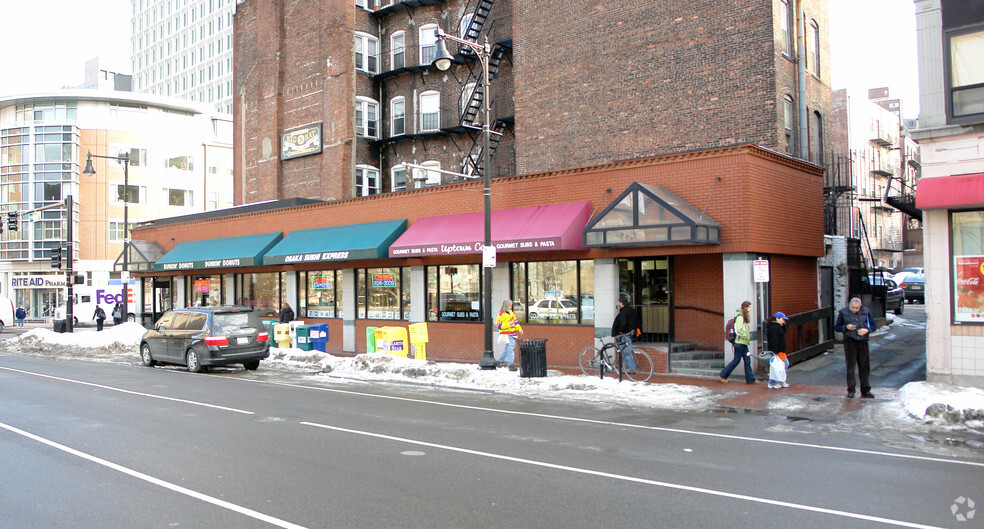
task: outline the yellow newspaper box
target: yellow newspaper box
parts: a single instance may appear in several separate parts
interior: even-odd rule
[[[426,322],[422,322],[420,323],[410,324],[409,329],[410,341],[413,347],[415,359],[426,360],[426,344],[428,341],[428,335]]]
[[[374,331],[376,351],[403,357],[407,357],[409,345],[407,337],[407,329],[400,327],[379,327]]]
[[[290,326],[285,323],[273,325],[274,336],[274,340],[279,348],[289,348],[291,345],[290,330]]]

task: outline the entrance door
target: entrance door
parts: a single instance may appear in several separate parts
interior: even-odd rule
[[[638,313],[642,322],[642,335],[638,340],[645,342],[665,342],[671,338],[671,279],[669,257],[658,258],[636,258],[619,260],[619,295],[626,295]]]
[[[152,322],[156,322],[167,310],[170,310],[172,301],[171,294],[171,278],[164,279],[153,279],[152,308]]]

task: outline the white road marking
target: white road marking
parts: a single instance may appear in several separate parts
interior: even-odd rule
[[[978,462],[905,454],[797,442],[680,429],[592,419],[484,407],[402,397],[389,396],[355,391],[286,383],[273,382],[272,384],[329,392],[393,400],[478,411],[558,420],[655,431],[688,435],[745,441],[812,449],[886,457],[978,467],[984,467],[984,462]],[[271,383],[262,381],[243,380],[255,383]]]
[[[923,529],[943,529],[940,527],[908,522],[844,511],[733,493],[699,487],[690,486],[617,474],[527,459],[417,440],[309,422],[300,422],[303,425],[340,432],[444,450],[534,466],[640,484],[660,487],[776,506],[896,526]]]
[[[0,366],[0,370],[8,371],[33,376],[66,382],[93,387],[101,389],[139,396],[188,404],[237,413],[251,415],[255,412],[228,407],[194,401],[190,400],[133,391],[120,388],[76,380],[33,372]]]
[[[138,479],[169,490],[272,525],[287,529],[306,529],[305,527],[282,520],[278,518],[207,495],[154,477],[80,451],[0,422],[0,427],[14,433],[56,449]]]

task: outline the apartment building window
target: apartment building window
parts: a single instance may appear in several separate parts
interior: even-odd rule
[[[418,35],[419,49],[419,65],[430,65],[433,61],[436,51],[436,37],[435,32],[439,27],[435,24],[431,24],[420,27]]]
[[[821,114],[815,111],[810,122],[810,161],[814,163],[822,165],[824,160],[823,150],[824,146],[823,139],[823,123]]]
[[[357,32],[355,36],[356,68],[359,70],[374,74],[378,72],[379,41],[376,37],[363,33]]]
[[[126,191],[126,198],[125,202],[132,204],[141,204],[146,202],[146,188],[142,186],[132,185],[125,186],[122,184],[116,184],[116,201],[120,204],[124,204],[124,188]]]
[[[952,32],[945,35],[945,52],[947,93],[948,120],[958,123],[969,121],[984,113],[984,70],[981,66],[984,62],[984,29],[977,27],[970,31]]]
[[[468,106],[472,99],[472,95],[477,85],[477,84],[473,82],[465,85],[461,94],[461,116],[463,118],[468,108]],[[470,122],[474,124],[481,123],[481,113],[478,113]]]
[[[818,24],[816,21],[811,21],[809,28],[808,39],[809,53],[808,66],[813,75],[820,77],[820,34]]]
[[[791,30],[792,26],[792,13],[789,4],[789,0],[781,0],[780,5],[780,33],[782,41],[782,51],[785,55],[790,56],[792,55],[793,46],[792,44],[793,38]]]
[[[440,169],[441,169],[441,165],[439,161],[430,160],[419,164],[426,169],[423,171],[418,171],[418,175],[414,179],[416,188],[426,187],[438,185],[442,184]]]
[[[429,132],[439,130],[440,118],[440,93],[436,91],[428,91],[422,93],[419,97],[419,107],[420,111],[419,132]]]
[[[356,133],[362,137],[371,138],[378,138],[378,103],[374,100],[359,96],[356,101]]]
[[[474,17],[474,13],[468,13],[462,17],[460,22],[459,29],[459,37],[465,38],[472,21]]]
[[[391,191],[395,192],[398,191],[402,191],[407,189],[407,167],[403,165],[392,167],[391,172]]]
[[[390,47],[391,53],[391,69],[395,70],[401,68],[405,67],[405,32],[401,31],[394,33],[391,37]]]
[[[193,193],[191,190],[173,189],[169,189],[165,188],[164,190],[167,197],[167,206],[174,206],[193,207]]]
[[[783,123],[785,135],[785,150],[787,154],[795,155],[794,116],[794,105],[792,97],[788,95],[783,99]]]
[[[379,170],[374,167],[366,165],[357,165],[356,169],[355,196],[367,196],[379,193]]]
[[[123,227],[124,225],[122,221],[109,221],[109,242],[123,242],[124,238]],[[132,231],[132,227],[136,224],[132,223],[129,223],[129,227]]]
[[[402,97],[396,97],[391,100],[391,136],[397,136],[405,134],[405,98],[401,96]]]

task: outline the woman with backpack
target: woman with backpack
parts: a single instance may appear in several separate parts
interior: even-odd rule
[[[751,301],[744,301],[741,305],[740,309],[737,309],[737,314],[734,321],[735,338],[733,343],[734,353],[734,357],[730,363],[722,370],[718,376],[719,383],[728,383],[728,378],[739,362],[744,361],[744,371],[745,379],[747,384],[757,384],[762,383],[755,379],[751,363],[752,360],[749,352],[750,334],[750,328],[749,324],[751,317],[750,313]]]

